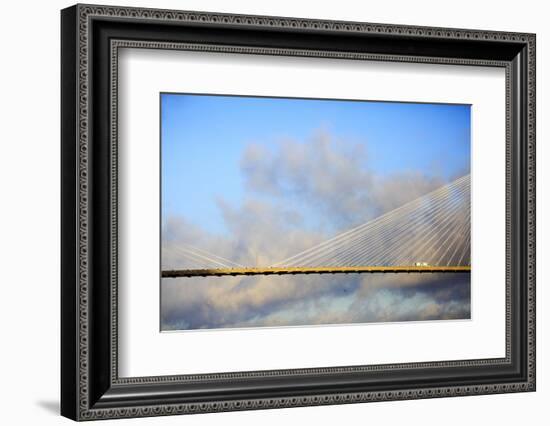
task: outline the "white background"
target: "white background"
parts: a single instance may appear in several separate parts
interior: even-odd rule
[[[2,329],[2,349],[0,353],[0,387],[3,424],[69,424],[68,420],[58,417],[59,367],[59,9],[71,4],[63,1],[27,2],[3,4],[2,43],[2,62],[0,84],[2,123],[0,127],[0,180],[2,199],[0,227],[0,282],[2,293],[0,300],[0,322]],[[542,166],[550,162],[550,153],[547,143],[549,126],[544,120],[550,113],[548,86],[545,76],[550,75],[550,29],[547,25],[547,12],[542,1],[464,1],[444,4],[438,1],[355,2],[343,0],[336,2],[282,0],[258,2],[239,0],[153,1],[111,2],[106,0],[102,3],[172,8],[364,21],[533,32],[537,33],[538,176],[537,180],[538,212],[537,241],[538,263],[542,266],[550,255],[548,221],[543,218],[550,216],[550,172]],[[227,424],[251,425],[264,424],[331,424],[353,423],[425,425],[460,425],[487,422],[500,425],[547,424],[550,395],[550,375],[548,343],[550,339],[549,291],[546,286],[550,277],[548,270],[539,267],[537,296],[538,304],[538,391],[534,393],[307,408],[148,419],[118,420],[119,424],[175,424],[204,425]]]
[[[124,377],[317,367],[443,360],[493,358],[505,357],[505,73],[503,68],[331,60],[312,58],[229,55],[216,53],[123,49],[119,55],[119,216],[119,374]],[[463,321],[432,321],[342,326],[258,328],[253,330],[212,330],[197,332],[159,333],[159,207],[159,130],[158,101],[160,92],[187,92],[272,96],[312,97],[429,102],[452,102],[472,105],[472,182],[472,319]],[[233,348],[220,356],[218,347]]]

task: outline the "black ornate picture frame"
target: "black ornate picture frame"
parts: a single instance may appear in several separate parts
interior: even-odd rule
[[[61,11],[62,93],[62,162],[61,185],[62,194],[61,371],[61,414],[75,420],[85,420],[257,409],[529,391],[535,391],[535,34],[300,19],[85,5],[77,5]],[[329,366],[323,368],[217,373],[210,374],[120,378],[118,373],[117,270],[118,195],[117,176],[117,57],[120,47],[208,51],[247,54],[462,65],[478,65],[505,68],[506,79],[506,356],[502,358],[396,364]]]

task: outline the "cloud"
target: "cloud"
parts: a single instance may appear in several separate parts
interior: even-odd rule
[[[164,219],[162,229],[162,268],[197,268],[208,262],[204,258],[209,253],[217,256],[210,261],[233,262],[243,265],[270,265],[318,244],[337,233],[367,221],[431,191],[446,183],[441,177],[409,171],[381,177],[372,170],[365,144],[339,139],[325,131],[319,131],[307,141],[283,140],[274,145],[250,144],[245,150],[239,164],[246,190],[242,202],[236,205],[221,197],[216,200],[227,229],[227,234],[214,234],[182,217],[168,217]],[[319,275],[249,276],[163,279],[161,295],[161,324],[163,329],[180,329],[273,326],[458,318],[470,318],[470,275],[410,274],[336,274]]]
[[[382,275],[351,274],[338,275],[223,277],[164,279],[162,289],[162,319],[163,329],[230,328],[241,327],[307,325],[447,319],[462,319],[470,317],[470,274],[432,276],[427,274],[416,274],[414,279],[403,280],[401,275],[391,274],[392,279]],[[365,286],[370,286],[369,291],[363,291]]]
[[[264,145],[250,144],[246,149],[241,160],[241,169],[246,187],[253,193],[259,195],[269,195],[278,200],[291,201],[295,207],[313,210],[320,213],[331,230],[350,227],[358,223],[362,223],[442,186],[445,182],[441,177],[424,174],[417,171],[407,171],[382,177],[375,174],[370,165],[365,143],[353,143],[346,140],[336,138],[325,131],[317,131],[310,140],[303,142],[288,140],[281,141],[271,150]]]

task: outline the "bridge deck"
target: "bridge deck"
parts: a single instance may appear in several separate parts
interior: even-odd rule
[[[162,271],[162,278],[168,278],[206,276],[226,276],[249,275],[281,275],[286,274],[345,273],[444,273],[471,272],[471,266],[353,266],[351,267],[271,267],[231,268],[209,269],[196,269],[168,270]]]

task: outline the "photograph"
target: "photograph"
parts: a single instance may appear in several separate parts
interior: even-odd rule
[[[319,99],[183,93],[160,93],[161,222],[160,331],[211,329],[305,326],[436,320],[467,320],[471,318],[470,245],[470,217],[471,105],[369,100]]]
[[[23,319],[23,326],[10,327],[31,355],[42,341],[57,342],[49,357],[38,363],[54,395],[32,384],[41,411],[50,410],[76,421],[161,417],[202,414],[205,420],[249,416],[251,424],[280,424],[281,409],[370,403],[368,408],[325,407],[327,425],[364,415],[390,424],[423,420],[428,403],[434,420],[456,413],[492,412],[501,424],[519,424],[549,396],[536,387],[548,373],[537,364],[537,327],[549,322],[537,320],[536,261],[536,190],[545,187],[536,175],[537,106],[536,75],[545,75],[538,48],[550,35],[542,15],[525,6],[495,13],[496,7],[461,7],[446,15],[437,7],[391,7],[384,3],[349,9],[338,3],[325,10],[292,2],[293,7],[213,4],[188,6],[183,11],[145,2],[129,6],[87,4],[61,5],[54,15],[44,9],[32,23],[57,42],[51,51],[34,42],[36,55],[16,55],[19,62],[57,59],[38,86],[46,92],[32,99],[58,100],[61,108],[49,108],[29,125],[29,114],[18,114],[10,142],[33,130],[41,155],[31,155],[27,143],[6,144],[22,149],[22,163],[5,156],[35,186],[54,173],[60,195],[10,186],[24,199],[40,206],[56,206],[55,225],[40,224],[44,232],[58,231],[59,251],[43,265],[55,236],[36,239],[47,243],[30,269],[58,271],[60,292],[38,284],[31,312],[60,307],[51,319],[59,338],[39,330],[35,339],[21,339],[21,331],[36,328],[20,310],[28,294],[4,298],[14,305],[9,319]],[[20,227],[6,220],[17,241],[11,250],[21,261],[6,262],[15,273],[7,288],[20,288],[21,271],[29,270]],[[14,112],[31,98],[20,95],[24,74],[14,81]],[[48,125],[60,134],[60,148],[49,149]],[[14,415],[27,417],[31,410],[16,401]],[[35,211],[16,201],[12,213]],[[461,425],[471,419],[458,415],[451,418]],[[294,417],[290,423],[311,423],[311,419]],[[28,381],[16,376],[12,389]],[[46,164],[47,173],[30,173]]]

